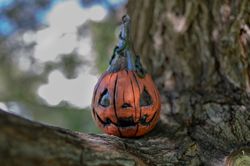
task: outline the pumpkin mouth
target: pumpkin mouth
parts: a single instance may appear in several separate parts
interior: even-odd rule
[[[119,118],[116,125],[118,127],[123,127],[121,128],[126,127],[131,127],[136,126],[137,123],[135,123],[132,116],[131,117],[125,118]]]
[[[156,117],[156,115],[158,111],[156,111],[151,119],[147,122],[148,116],[147,114],[146,114],[140,118],[141,119],[137,122],[135,122],[132,116],[127,118],[119,118],[117,122],[118,123],[113,122],[108,118],[105,119],[105,121],[102,120],[99,115],[95,112],[95,114],[98,119],[104,126],[108,126],[112,124],[119,128],[131,128],[135,127],[139,124],[141,124],[143,126],[149,126],[151,123]]]

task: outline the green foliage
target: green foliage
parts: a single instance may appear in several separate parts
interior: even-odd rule
[[[92,120],[90,108],[82,109],[74,109],[67,106],[49,107],[51,108],[43,109],[41,106],[40,108],[36,106],[36,111],[31,111],[32,116],[35,120],[40,122],[42,123],[46,123],[52,125],[70,129],[73,130],[88,133],[100,133],[100,130],[97,128]]]
[[[92,33],[93,35],[94,47],[95,51],[96,49],[97,55],[96,63],[100,73],[102,73],[107,69],[112,52],[112,50],[115,46],[115,42],[114,44],[115,38],[115,31],[117,26],[115,23],[114,19],[108,19],[104,21],[97,23],[92,23],[91,26]]]

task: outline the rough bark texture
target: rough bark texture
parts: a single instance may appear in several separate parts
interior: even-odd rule
[[[182,144],[191,155],[184,154],[183,158],[178,158],[178,162],[181,163],[198,165],[202,163],[209,165],[219,165],[225,162],[229,164],[235,164],[240,161],[233,156],[226,158],[231,151],[234,156],[240,152],[248,157],[239,162],[250,165],[249,157],[249,153],[245,153],[249,147],[250,139],[250,107],[249,94],[250,90],[249,83],[250,70],[249,66],[250,48],[250,1],[198,1],[194,0],[188,1],[179,0],[175,1],[149,0],[129,1],[129,12],[133,20],[132,24],[133,37],[135,44],[135,48],[141,56],[144,63],[153,75],[161,92],[163,107],[162,123],[166,126],[176,126],[178,130],[183,129],[183,133],[181,140],[188,140],[188,142],[182,142]],[[175,139],[181,139],[177,132],[172,135]],[[192,144],[192,148],[186,147]]]
[[[250,1],[246,0],[238,1],[204,1],[192,0],[186,1],[140,0],[134,1],[130,0],[128,6],[128,12],[132,19],[132,29],[135,49],[155,79],[161,94],[163,106],[161,120],[153,132],[143,137],[135,139],[126,139],[105,135],[92,135],[73,132],[58,128],[41,125],[4,112],[0,112],[0,157],[1,165],[130,165],[241,165],[250,165],[250,99],[249,95],[250,87],[250,69],[249,65],[250,49]]]

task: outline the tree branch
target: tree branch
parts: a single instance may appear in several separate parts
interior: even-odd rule
[[[245,155],[248,160],[250,157],[249,149],[250,141],[250,101],[248,96],[243,92],[235,90],[230,91],[230,87],[224,95],[219,91],[215,92],[187,92],[168,103],[179,107],[174,108],[170,107],[161,115],[161,120],[153,131],[145,136],[140,138],[119,138],[114,136],[79,133],[30,121],[18,116],[0,110],[0,157],[1,165],[19,165],[21,166],[36,165],[119,165],[198,165],[202,164],[209,165],[221,165],[233,158],[233,163],[237,159]],[[170,108],[176,110],[172,112],[168,111]],[[231,153],[234,157],[228,157]]]
[[[104,135],[94,135],[75,132],[55,127],[49,126],[34,122],[6,112],[0,111],[0,157],[1,165],[18,165],[22,166],[35,165],[87,165],[98,165],[102,164],[107,165],[145,165],[144,161],[130,153],[126,152],[126,147],[123,143],[122,140],[116,137]]]

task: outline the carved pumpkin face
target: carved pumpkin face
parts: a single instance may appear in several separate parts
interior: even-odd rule
[[[97,84],[95,89],[92,103],[93,111],[93,116],[98,126],[106,133],[122,137],[134,137],[141,136],[153,129],[157,122],[159,118],[160,112],[160,98],[159,93],[154,84],[149,74],[146,74],[144,78],[138,77],[136,73],[132,71],[123,70],[113,73],[105,72],[99,80]]]
[[[92,114],[95,121],[100,128],[106,133],[122,137],[134,137],[141,136],[153,129],[159,119],[160,113],[160,95],[153,82],[150,75],[144,70],[140,62],[139,56],[136,56],[132,48],[129,38],[129,24],[130,20],[128,16],[123,17],[123,24],[121,28],[120,39],[117,47],[115,47],[113,55],[110,62],[110,65],[106,72],[100,78],[95,88],[92,103]]]

